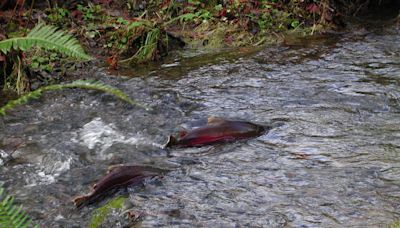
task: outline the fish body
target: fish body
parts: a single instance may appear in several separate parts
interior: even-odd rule
[[[267,129],[266,127],[249,122],[244,121],[240,121],[226,120],[214,117],[214,118],[209,119],[207,125],[202,127],[196,128],[188,132],[181,132],[179,137],[177,140],[174,136],[170,136],[168,141],[166,147],[178,146],[179,147],[193,147],[207,145],[215,143],[223,142],[227,142],[259,136],[264,133]]]
[[[109,169],[109,173],[98,181],[93,187],[92,192],[86,195],[75,197],[73,200],[74,204],[78,207],[82,206],[84,204],[88,204],[92,203],[97,199],[112,190],[122,187],[138,185],[142,183],[147,178],[153,177],[157,176],[161,174],[163,170],[148,166],[122,165],[120,166],[115,166]]]

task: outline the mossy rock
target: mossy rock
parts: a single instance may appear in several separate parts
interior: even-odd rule
[[[396,221],[389,225],[389,228],[400,228],[400,220],[398,221]]]
[[[108,215],[114,210],[121,209],[127,199],[128,198],[123,196],[119,196],[115,198],[114,198],[108,202],[108,203],[101,207],[95,210],[92,216],[91,221],[89,225],[89,228],[94,228],[101,227],[102,224]]]

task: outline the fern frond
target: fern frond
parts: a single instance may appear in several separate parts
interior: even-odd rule
[[[6,54],[12,49],[16,50],[20,50],[24,51],[34,46],[40,47],[49,50],[54,50],[71,57],[83,60],[89,60],[92,58],[85,53],[83,49],[77,40],[71,35],[51,25],[47,25],[40,23],[33,28],[26,37],[18,37],[4,40],[0,41],[0,51]]]
[[[0,227],[18,228],[23,227],[28,227],[31,223],[32,222],[28,215],[23,211],[22,210],[22,206],[18,206],[14,205],[14,198],[8,195],[4,196],[3,197],[4,189],[0,187],[0,199],[2,198],[1,202],[0,203]],[[37,227],[39,226],[34,226]]]
[[[38,89],[28,93],[18,98],[19,99],[9,101],[7,104],[0,108],[0,115],[5,115],[7,110],[14,108],[15,106],[27,103],[30,100],[39,98],[43,92],[48,91],[52,91],[61,90],[67,88],[79,88],[84,89],[97,90],[113,95],[126,102],[132,105],[135,105],[143,108],[148,111],[152,109],[146,105],[137,102],[133,100],[126,94],[120,90],[111,86],[102,83],[97,81],[89,80],[78,80],[71,83],[63,84],[58,84],[41,87]]]
[[[144,62],[150,60],[152,60],[157,49],[157,45],[158,45],[161,34],[161,30],[158,28],[153,28],[147,32],[146,39],[144,43],[135,54],[131,57],[127,59],[122,60],[119,62],[124,63],[133,61],[140,62]]]
[[[144,61],[152,59],[155,51],[156,51],[160,35],[160,29],[156,28],[154,28],[147,33],[146,39],[144,45],[139,49],[135,55],[136,55],[139,60],[140,61]]]
[[[129,31],[135,29],[139,27],[148,26],[146,27],[151,27],[151,22],[147,20],[141,20],[139,21],[135,21],[131,23],[127,26],[127,30]]]

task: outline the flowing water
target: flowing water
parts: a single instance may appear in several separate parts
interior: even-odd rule
[[[137,225],[144,227],[170,226],[231,227],[235,226],[294,227],[381,227],[400,219],[400,32],[398,24],[381,28],[359,29],[343,35],[292,40],[280,45],[253,51],[241,50],[220,55],[205,55],[173,59],[141,71],[123,72],[136,77],[115,77],[105,70],[95,69],[87,77],[94,77],[119,88],[137,100],[153,105],[154,111],[147,112],[100,93],[77,90],[50,92],[38,100],[19,107],[0,120],[0,182],[8,192],[16,197],[16,203],[23,205],[35,222],[44,227],[84,227],[90,224],[93,213],[113,196],[79,210],[72,205],[71,197],[89,192],[91,184],[104,175],[109,165],[123,163],[147,164],[172,169],[163,178],[146,182],[143,187],[128,188],[129,198],[122,209],[114,209],[105,219],[103,227],[123,227],[132,223],[125,212],[141,215]],[[209,146],[201,148],[164,150],[162,146],[168,135],[181,129],[203,124],[208,116],[241,119],[272,126],[272,130],[257,138],[224,145]],[[13,159],[7,154],[13,152]]]

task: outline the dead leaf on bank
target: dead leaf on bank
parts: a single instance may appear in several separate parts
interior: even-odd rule
[[[111,55],[113,56],[107,57],[106,61],[110,66],[110,68],[114,70],[118,69],[118,57],[115,55]]]

